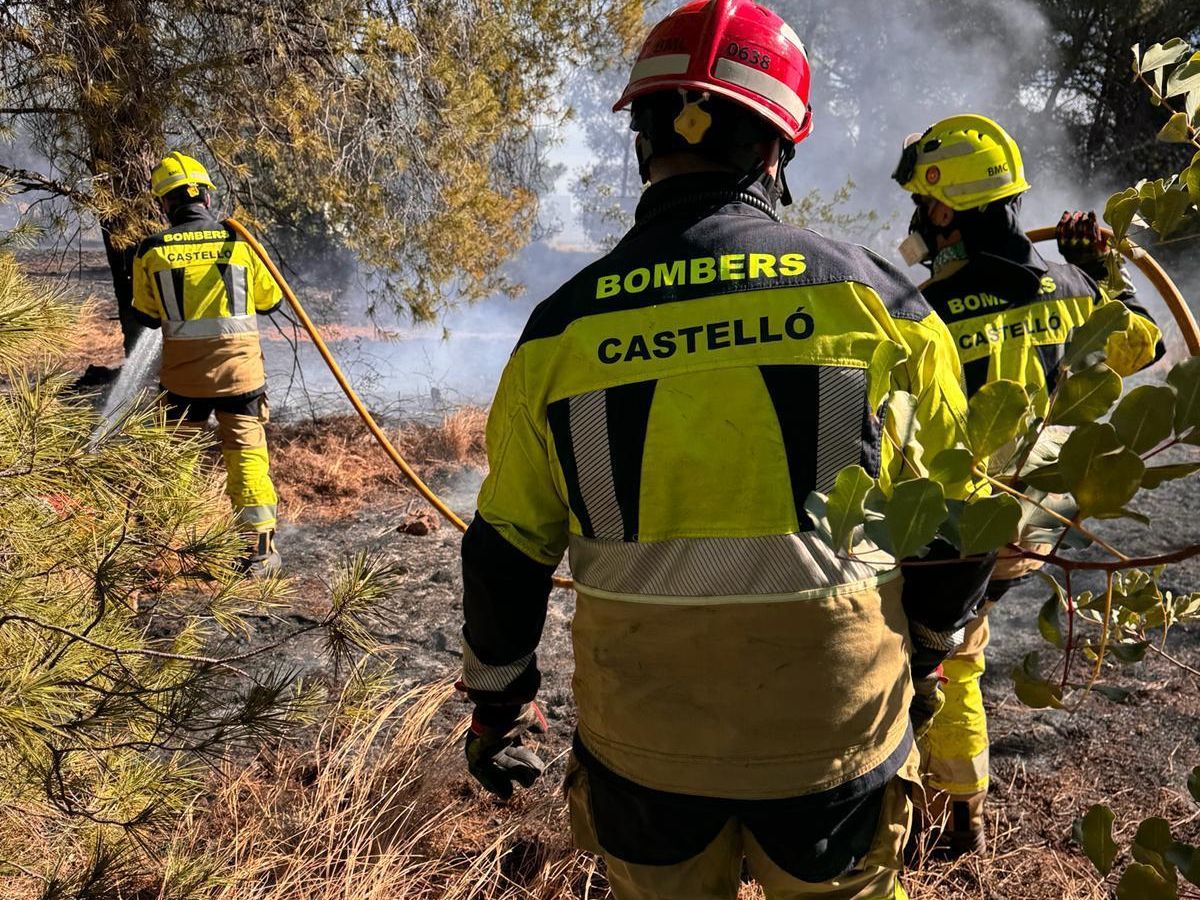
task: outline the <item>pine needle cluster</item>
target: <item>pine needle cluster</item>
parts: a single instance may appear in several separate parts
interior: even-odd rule
[[[327,646],[342,660],[374,649],[365,616],[395,591],[400,572],[361,556],[335,577],[332,609],[321,622],[272,630],[284,637],[256,643],[252,617],[271,617],[289,602],[291,587],[285,579],[249,580],[236,567],[244,548],[214,467],[207,465],[202,440],[174,433],[151,397],[101,427],[90,397],[74,395],[69,377],[53,369],[80,310],[26,276],[13,256],[0,253],[0,630],[0,886],[0,896],[109,898],[144,890],[197,897],[221,868],[200,854],[162,868],[157,857],[205,794],[215,763],[289,734],[319,713],[322,695],[294,674],[266,664],[268,653],[305,630],[324,629]]]

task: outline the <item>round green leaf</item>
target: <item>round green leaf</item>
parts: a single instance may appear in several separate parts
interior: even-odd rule
[[[1133,389],[1121,400],[1110,419],[1122,443],[1131,450],[1140,454],[1152,449],[1172,435],[1177,393],[1169,385],[1142,385]]]
[[[1012,673],[1015,694],[1023,704],[1033,709],[1050,708],[1063,709],[1061,687],[1041,677],[1040,672],[1040,656],[1036,651],[1026,655],[1020,664],[1013,668]]]
[[[1192,54],[1190,58],[1175,68],[1168,77],[1166,84],[1166,94],[1168,98],[1191,92],[1200,88],[1200,51]]]
[[[1050,410],[1048,420],[1050,424],[1067,426],[1082,425],[1095,421],[1106,413],[1119,398],[1122,390],[1122,381],[1115,371],[1101,364],[1072,375],[1064,381]]]
[[[1164,43],[1156,43],[1146,50],[1139,63],[1139,72],[1144,74],[1176,63],[1189,53],[1190,47],[1181,38],[1175,37]]]
[[[1179,842],[1174,842],[1164,851],[1163,855],[1167,862],[1176,867],[1178,873],[1194,885],[1200,885],[1200,852],[1195,847]]]
[[[1120,511],[1139,489],[1145,468],[1144,464],[1138,455],[1123,447],[1112,425],[1107,423],[1090,423],[1076,428],[1063,446],[1059,461],[1059,465],[1066,484],[1076,503],[1083,518]]]
[[[1118,240],[1124,237],[1137,213],[1140,203],[1140,197],[1136,188],[1131,187],[1121,192],[1112,195],[1106,203],[1103,215],[1105,221],[1109,224]]]
[[[1081,845],[1086,855],[1102,876],[1107,876],[1111,870],[1118,851],[1112,836],[1112,827],[1115,817],[1109,807],[1097,804],[1091,807],[1082,819],[1076,821],[1074,829],[1074,837]]]
[[[939,527],[947,515],[943,489],[937,482],[922,478],[903,482],[895,486],[885,508],[885,523],[890,536],[894,555],[901,559],[914,556],[933,540]]]
[[[996,496],[972,499],[965,505],[960,524],[960,531],[962,542],[961,552],[967,556],[991,552],[1017,539],[1022,512],[1020,502],[1005,493]]]
[[[999,380],[985,384],[969,401],[968,428],[968,441],[976,459],[984,459],[1017,436],[1028,413],[1029,399],[1023,386],[1013,381]]]
[[[1039,630],[1045,640],[1057,648],[1062,649],[1065,645],[1061,616],[1061,609],[1065,602],[1065,594],[1063,589],[1053,577],[1043,571],[1037,573],[1051,588],[1051,595],[1039,611],[1038,622]]]
[[[1167,376],[1167,382],[1176,389],[1177,397],[1175,407],[1174,427],[1176,435],[1181,435],[1200,425],[1200,357],[1191,357],[1173,366]]]
[[[957,488],[971,479],[974,457],[970,450],[960,447],[941,450],[928,464],[928,477],[942,485],[944,490]]]
[[[1103,359],[1108,338],[1112,333],[1123,330],[1128,327],[1130,313],[1123,303],[1114,300],[1098,306],[1084,324],[1072,330],[1061,364],[1075,372],[1090,367]]]
[[[875,486],[875,481],[861,466],[855,465],[841,470],[836,477],[835,484],[829,494],[826,507],[832,543],[837,551],[849,551],[854,530],[865,522],[864,501],[869,490]]]
[[[1188,118],[1185,112],[1180,111],[1173,114],[1157,135],[1157,139],[1163,142],[1184,143],[1189,141],[1190,133]]]
[[[1200,463],[1182,463],[1147,467],[1142,480],[1142,486],[1148,489],[1154,489],[1169,481],[1176,480],[1187,477],[1200,469]]]
[[[1026,473],[1022,476],[1022,480],[1032,486],[1041,490],[1060,494],[1068,489],[1059,463],[1055,462]]]
[[[1187,782],[1188,789],[1195,802],[1200,803],[1200,766],[1196,766],[1189,775]]]
[[[1132,863],[1124,872],[1116,888],[1117,900],[1178,900],[1178,894],[1174,886],[1167,882],[1153,867],[1140,863]]]

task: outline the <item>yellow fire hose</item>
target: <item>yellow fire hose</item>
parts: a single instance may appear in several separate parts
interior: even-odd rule
[[[348,380],[286,279],[254,236],[233,217],[224,220],[253,250],[272,274],[300,322],[353,407],[380,446],[412,486],[449,522],[462,533],[469,527],[420,477],[394,446]],[[573,588],[573,580],[555,577],[554,584],[559,587]]]
[[[467,524],[427,486],[391,442],[349,382],[286,279],[254,236],[234,218],[225,221],[253,250],[272,274],[305,330],[353,407],[381,447],[413,487],[449,522],[462,532],[467,531]],[[1124,255],[1141,270],[1161,295],[1178,323],[1191,355],[1200,355],[1200,329],[1180,291],[1169,276],[1149,253],[1127,240],[1121,248]],[[1046,227],[1027,232],[1034,243],[1055,239],[1055,227]],[[553,581],[557,587],[573,588],[573,580],[556,576]],[[1110,239],[1113,235],[1105,229]]]

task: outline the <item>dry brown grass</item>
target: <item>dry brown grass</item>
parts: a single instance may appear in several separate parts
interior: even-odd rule
[[[261,761],[241,772],[229,772],[215,803],[176,851],[187,855],[210,854],[232,875],[214,900],[411,900],[433,898],[455,900],[589,900],[608,896],[602,865],[571,847],[563,800],[558,785],[549,777],[505,806],[493,802],[466,779],[460,748],[465,722],[448,730],[439,712],[453,694],[448,682],[418,687],[348,727],[326,727],[309,752]],[[1010,821],[1004,808],[993,813],[992,846],[985,854],[951,863],[922,860],[902,878],[911,900],[1096,900],[1109,896],[1083,856],[1065,844],[1030,841],[1024,817],[1043,797],[1013,798],[1019,817]],[[744,883],[738,900],[762,900],[758,886]]]
[[[312,422],[269,427],[269,435],[272,457],[272,476],[281,497],[281,513],[288,522],[332,522],[349,518],[370,502],[397,502],[414,498],[415,494],[357,416],[339,416]],[[424,479],[450,473],[466,467],[487,465],[483,433],[488,412],[476,407],[464,407],[449,413],[436,424],[408,423],[390,435],[397,448]]]
[[[452,900],[547,900],[603,897],[603,879],[597,875],[595,862],[573,850],[562,826],[561,798],[551,791],[525,796],[504,808],[484,798],[463,782],[460,744],[465,722],[447,734],[432,723],[454,688],[446,682],[417,688],[349,726],[325,727],[310,752],[259,763],[239,773],[230,773],[215,802],[175,851],[184,856],[208,855],[229,875],[213,900],[412,900],[437,897]]]

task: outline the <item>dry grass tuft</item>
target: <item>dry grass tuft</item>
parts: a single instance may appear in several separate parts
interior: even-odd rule
[[[311,422],[270,427],[269,435],[272,457],[272,475],[281,497],[283,514],[288,522],[333,522],[351,517],[369,502],[401,500],[415,496],[406,482],[357,416],[338,416]],[[487,411],[476,407],[465,407],[449,413],[437,424],[407,423],[391,436],[398,449],[423,478],[449,474],[467,467],[486,466],[484,435]]]
[[[440,423],[429,425],[413,423],[401,429],[397,442],[398,449],[413,465],[435,471],[455,470],[467,466],[481,467],[486,464],[485,430],[488,411],[478,407],[466,406],[445,415]]]
[[[206,854],[231,875],[214,900],[412,900],[428,898],[499,900],[601,897],[605,893],[593,861],[571,849],[557,792],[543,791],[533,800],[528,793],[505,808],[479,796],[464,780],[460,746],[465,724],[440,735],[432,722],[453,691],[448,681],[419,687],[347,726],[325,726],[310,752],[259,763],[240,773],[230,773],[214,805],[175,853],[188,857]]]

